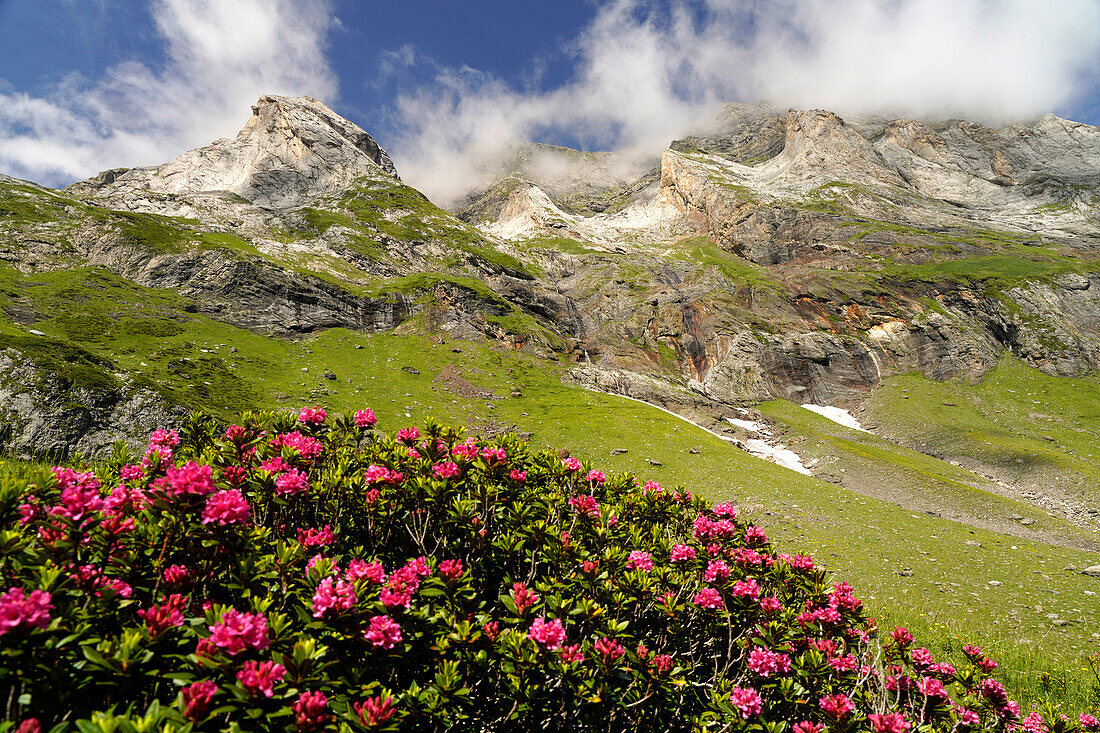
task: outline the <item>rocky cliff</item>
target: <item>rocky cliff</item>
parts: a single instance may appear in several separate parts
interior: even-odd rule
[[[191,395],[214,400],[218,377],[198,380],[198,367],[173,354],[179,388],[161,389],[147,357],[114,359],[116,342],[99,340],[94,329],[158,313],[156,331],[187,323],[286,340],[335,328],[371,333],[395,331],[469,339],[576,364],[569,381],[713,418],[770,397],[851,407],[889,376],[917,371],[933,379],[979,379],[1007,351],[1049,374],[1076,376],[1100,367],[1100,130],[1050,116],[996,130],[967,121],[844,119],[832,112],[730,105],[663,152],[590,154],[549,146],[521,146],[486,166],[487,178],[449,214],[400,181],[392,161],[369,134],[313,99],[264,96],[236,138],[218,141],[157,167],[109,171],[60,191],[0,178],[0,256],[3,260],[3,357],[32,370],[0,389],[8,444],[22,451],[36,445],[94,447],[145,430],[146,414],[162,418],[186,407]],[[49,382],[57,363],[34,355],[69,344],[89,351],[81,378]],[[114,293],[85,329],[73,293],[90,303],[87,287]],[[210,355],[202,369],[231,381],[228,367]],[[249,392],[239,384],[221,402],[226,409]],[[150,348],[127,340],[123,356]]]

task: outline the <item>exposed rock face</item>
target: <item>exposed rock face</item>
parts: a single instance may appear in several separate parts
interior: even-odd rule
[[[69,188],[75,193],[90,194],[109,199],[126,189],[173,196],[222,191],[233,193],[260,207],[271,209],[286,209],[321,195],[339,192],[360,177],[382,174],[397,177],[396,169],[389,157],[365,131],[336,114],[321,102],[309,97],[292,98],[264,95],[252,108],[252,115],[235,139],[221,139],[205,147],[189,151],[170,162],[154,168],[120,169],[108,171]]]
[[[337,326],[366,332],[420,327],[576,361],[575,381],[674,408],[713,409],[776,397],[843,405],[855,402],[888,375],[916,370],[935,378],[983,375],[1006,349],[1051,374],[1077,374],[1100,367],[1100,131],[1053,117],[996,130],[972,122],[868,119],[846,121],[834,113],[727,104],[707,125],[656,157],[573,151],[541,145],[520,146],[486,168],[497,172],[460,204],[460,222],[401,183],[388,157],[367,133],[310,98],[262,97],[237,139],[217,141],[158,167],[107,171],[59,194],[1,178],[0,258],[24,272],[101,266],[141,286],[174,289],[203,314],[247,329],[292,336]]]

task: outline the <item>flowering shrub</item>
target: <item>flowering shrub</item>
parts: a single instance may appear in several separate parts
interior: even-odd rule
[[[902,628],[880,641],[851,585],[829,582],[811,558],[773,552],[763,529],[744,523],[730,503],[711,507],[697,497],[625,475],[608,475],[552,452],[535,452],[514,436],[483,443],[437,425],[405,428],[392,437],[377,431],[369,409],[345,419],[309,407],[296,416],[255,414],[225,431],[198,417],[182,432],[157,431],[141,461],[83,472],[58,467],[23,484],[0,485],[0,704],[5,718],[20,730],[298,730],[749,730],[764,733],[1000,731],[1011,729],[1063,733],[1100,727],[1092,715],[1073,721],[1025,715],[990,674],[997,664],[969,646],[964,670],[937,661]]]

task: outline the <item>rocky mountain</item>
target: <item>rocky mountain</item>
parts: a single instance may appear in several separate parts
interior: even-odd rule
[[[537,145],[515,147],[450,214],[401,181],[390,158],[366,132],[314,99],[264,96],[235,140],[219,140],[158,167],[112,170],[59,191],[8,178],[0,179],[0,355],[5,367],[0,389],[6,443],[16,451],[102,450],[115,439],[133,437],[197,404],[227,411],[259,399],[219,347],[262,338],[267,349],[331,329],[466,340],[530,354],[548,365],[567,364],[565,383],[645,400],[709,425],[769,399],[856,408],[886,379],[915,372],[936,380],[978,381],[1008,353],[1048,375],[1083,377],[1100,367],[1100,129],[1052,117],[996,130],[966,121],[843,119],[832,112],[729,105],[691,135],[649,154],[595,154]],[[1067,472],[1005,471],[979,462],[975,466],[1019,493]],[[162,342],[199,332],[214,345],[195,354],[193,342]],[[1068,477],[1065,491],[1079,498],[1080,481]]]

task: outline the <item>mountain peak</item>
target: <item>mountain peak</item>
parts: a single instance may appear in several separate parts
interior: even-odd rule
[[[384,175],[397,178],[397,172],[389,156],[366,131],[334,112],[323,103],[311,97],[289,97],[263,94],[252,107],[252,114],[235,139],[219,139],[206,146],[185,152],[173,161],[154,167],[110,171],[74,185],[73,191],[108,197],[119,191],[182,195],[219,191],[234,193],[261,207],[276,209],[291,208],[306,199],[340,190],[359,177]]]

